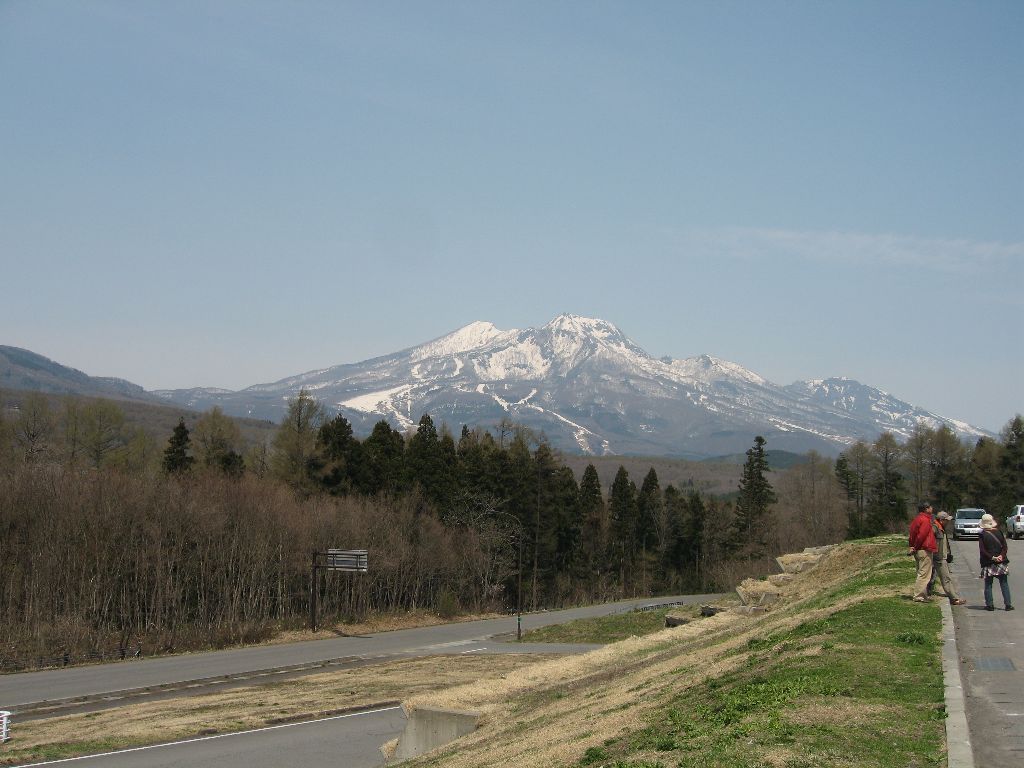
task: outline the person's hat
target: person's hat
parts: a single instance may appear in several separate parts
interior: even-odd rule
[[[928,502],[920,502],[917,508],[919,512],[925,512],[932,505]]]
[[[996,522],[992,515],[987,513],[982,516],[980,523],[980,527],[984,529],[994,529],[998,526]]]
[[[954,519],[948,513],[944,511],[940,511],[936,516],[936,520],[946,521]]]

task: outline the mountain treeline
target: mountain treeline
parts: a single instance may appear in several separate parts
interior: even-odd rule
[[[199,417],[190,431],[183,420],[163,440],[126,425],[116,403],[66,398],[58,407],[31,392],[0,413],[0,653],[9,656],[140,643],[149,651],[220,645],[262,638],[283,627],[301,627],[309,612],[312,552],[329,548],[368,549],[369,574],[321,573],[316,584],[323,618],[353,619],[374,611],[424,610],[439,613],[525,610],[665,592],[702,592],[730,587],[744,576],[766,571],[777,553],[840,540],[848,533],[861,535],[849,473],[857,445],[836,462],[816,455],[782,473],[772,473],[762,437],[748,451],[739,488],[730,499],[701,494],[692,487],[661,486],[653,468],[641,479],[620,468],[609,488],[603,488],[592,464],[577,478],[541,436],[508,421],[490,430],[462,428],[458,437],[426,415],[405,435],[382,420],[361,440],[342,416],[329,418],[320,403],[304,391],[292,402],[269,444],[245,444],[234,421],[215,408]],[[862,473],[866,510],[902,502],[904,519],[916,480],[899,445],[895,471],[905,495],[874,499],[875,475]],[[898,515],[864,515],[882,527],[899,528]],[[872,457],[864,467],[886,466],[875,446],[863,446]],[[964,449],[968,471],[979,449]]]
[[[963,444],[946,425],[935,429],[919,425],[907,441],[901,444],[890,433],[884,433],[872,444],[858,442],[839,455],[835,463],[835,473],[846,501],[848,537],[854,538],[903,529],[906,525],[908,510],[921,501],[930,501],[936,510],[952,511],[965,506],[984,508],[1001,522],[1015,504],[1024,503],[1024,419],[1018,414],[1006,424],[998,439],[982,437],[973,447]]]

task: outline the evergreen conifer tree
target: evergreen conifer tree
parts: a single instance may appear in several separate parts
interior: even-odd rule
[[[582,523],[581,538],[582,559],[583,563],[582,568],[588,576],[598,576],[606,570],[606,556],[608,544],[608,516],[597,471],[593,464],[588,464],[581,479],[579,495],[579,506]]]
[[[631,579],[635,552],[634,539],[637,525],[636,494],[635,484],[630,481],[628,471],[621,464],[611,485],[609,507],[610,527],[609,558],[611,566],[618,571],[620,588],[625,589],[627,580]]]
[[[760,435],[755,437],[754,447],[748,449],[739,488],[739,494],[735,504],[734,533],[736,545],[735,554],[753,559],[762,556],[767,542],[767,530],[769,509],[777,500],[773,489],[766,476],[770,471],[765,452],[765,439]]]
[[[908,507],[903,475],[900,470],[902,448],[891,433],[885,432],[876,440],[871,449],[874,461],[874,471],[867,495],[867,535],[876,535],[883,532],[894,532],[902,530],[906,523]]]
[[[656,471],[651,467],[642,484],[637,499],[637,525],[635,539],[640,564],[642,583],[641,587],[644,592],[648,591],[651,578],[650,568],[657,560],[661,545],[667,537],[663,527],[663,499]]]
[[[987,437],[980,437],[971,453],[969,465],[969,477],[967,501],[970,505],[988,510],[994,510],[997,503],[1002,465],[1002,447],[999,442]]]
[[[376,423],[371,433],[361,444],[361,455],[364,468],[357,479],[359,489],[364,493],[374,495],[381,493],[395,494],[406,487],[405,454],[405,442],[401,434],[383,419]]]
[[[190,446],[190,433],[182,417],[176,427],[175,427],[164,451],[163,466],[166,471],[172,474],[181,474],[189,471],[195,459],[189,454]]]
[[[351,425],[343,415],[339,414],[333,419],[326,422],[320,427],[317,438],[318,447],[323,456],[325,464],[321,472],[321,483],[331,494],[340,495],[348,493],[354,485],[354,476],[358,474],[359,468],[354,460],[356,457],[358,442],[354,437]]]
[[[455,464],[455,446],[450,434],[445,434],[444,439],[439,435],[432,419],[428,414],[424,414],[421,418],[416,432],[409,441],[406,452],[406,467],[410,484],[422,486],[425,496],[440,510],[451,500],[454,490]]]

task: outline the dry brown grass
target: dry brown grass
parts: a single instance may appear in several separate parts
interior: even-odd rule
[[[799,575],[781,588],[782,602],[770,612],[749,617],[728,611],[679,627],[616,643],[585,655],[554,659],[515,670],[498,679],[415,696],[403,703],[408,711],[420,706],[480,711],[483,717],[478,731],[421,759],[414,765],[450,768],[485,768],[489,766],[549,766],[576,762],[587,748],[600,746],[606,739],[641,728],[663,699],[702,681],[720,676],[752,662],[749,641],[794,628],[800,623],[824,617],[864,599],[865,592],[811,611],[800,603],[849,578],[861,565],[868,544],[853,543],[833,551],[814,569]],[[799,712],[798,717],[815,717],[813,706]],[[880,590],[881,594],[892,594],[892,590]]]
[[[839,721],[853,725],[857,725],[872,722],[879,713],[891,713],[893,722],[899,722],[899,708],[894,706],[860,703],[838,697],[817,697],[799,703],[785,714],[785,719],[796,725],[808,726]]]
[[[520,667],[536,663],[537,656],[513,655],[461,655],[427,657],[317,674],[278,683],[160,701],[133,704],[92,713],[68,715],[14,724],[12,741],[0,748],[0,764],[15,764],[36,759],[49,746],[113,739],[117,747],[164,742],[205,734],[259,728],[283,719],[308,718],[343,709],[398,700],[448,686],[497,679]]]

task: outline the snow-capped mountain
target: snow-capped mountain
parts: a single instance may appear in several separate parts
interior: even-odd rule
[[[503,331],[488,322],[476,322],[419,346],[359,363],[334,366],[234,392],[198,389],[154,392],[166,400],[204,410],[218,404],[227,414],[279,421],[289,402],[304,388],[323,403],[331,414],[341,413],[364,435],[382,418],[401,430],[414,428],[424,412],[457,432],[463,424],[491,429],[504,417],[545,433],[554,446],[570,452],[690,456],[706,456],[745,451],[760,433],[772,449],[802,452],[812,448],[830,455],[858,439],[872,441],[885,429],[905,438],[919,420],[932,427],[945,424],[965,438],[975,438],[987,432],[922,410],[871,387],[844,378],[779,386],[736,364],[705,355],[681,360],[652,357],[609,322],[565,314],[538,328]]]

